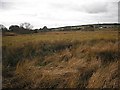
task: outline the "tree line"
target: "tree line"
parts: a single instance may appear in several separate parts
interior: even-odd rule
[[[24,22],[26,23],[22,23],[19,25],[13,25],[9,26],[8,30],[4,25],[0,24],[0,30],[2,33],[3,34],[8,33],[6,32],[11,32],[19,34],[26,34],[35,33],[48,31],[50,30],[46,27],[48,26],[44,26],[43,28],[37,29],[33,29],[33,25],[30,24],[30,23]]]

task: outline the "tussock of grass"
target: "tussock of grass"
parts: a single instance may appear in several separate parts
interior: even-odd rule
[[[87,87],[90,88],[109,88],[107,87],[112,88],[117,88],[118,86],[118,62],[113,62],[115,63],[111,63],[105,67],[100,68],[95,72],[97,73],[94,73],[92,77],[90,79]]]

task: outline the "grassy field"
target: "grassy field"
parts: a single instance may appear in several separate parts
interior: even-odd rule
[[[87,88],[118,88],[118,61],[120,54],[119,56],[118,42],[118,32],[116,31],[80,31],[72,32],[65,31],[63,32],[51,32],[32,34],[21,35],[11,36],[3,36],[2,40],[3,58],[3,88],[22,88],[26,89],[33,88]]]

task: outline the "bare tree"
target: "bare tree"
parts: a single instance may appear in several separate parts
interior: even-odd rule
[[[26,22],[22,23],[21,22],[20,27],[26,28],[24,29],[32,29],[33,27],[30,23]]]

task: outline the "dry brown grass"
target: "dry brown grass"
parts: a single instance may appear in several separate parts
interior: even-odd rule
[[[107,33],[108,36],[100,36],[98,39],[98,33],[101,34],[98,32],[93,35],[93,32],[87,32],[86,36],[87,35],[89,35],[86,39],[80,40],[82,39],[79,40],[80,37],[85,37],[85,33],[81,32],[82,34],[73,32],[66,33],[71,37],[72,33],[74,35],[84,35],[82,36],[76,36],[72,38],[72,40],[68,39],[64,39],[69,37],[61,37],[60,40],[55,39],[51,40],[42,41],[37,39],[37,41],[33,41],[24,43],[24,45],[22,41],[22,46],[18,45],[19,46],[13,47],[16,45],[16,41],[13,45],[10,46],[7,45],[11,43],[10,42],[6,43],[5,44],[4,48],[6,48],[7,55],[7,59],[11,60],[10,59],[11,54],[17,56],[15,57],[17,58],[13,60],[18,60],[15,64],[14,62],[16,68],[13,77],[12,75],[12,79],[8,82],[11,83],[11,88],[63,88],[118,88],[118,65],[119,53],[118,49],[117,33],[113,32],[114,31]],[[52,32],[52,37],[60,37],[56,35],[56,34]],[[64,35],[64,33],[60,33],[60,36],[65,36]],[[10,88],[10,86],[9,85],[4,86],[4,88],[6,87]],[[22,57],[18,59],[18,55],[21,55]],[[73,38],[78,37],[77,39],[73,39]],[[8,46],[9,47],[9,51],[7,50]],[[44,35],[40,37],[46,37]],[[38,37],[39,35],[35,36]],[[19,53],[15,53],[18,52],[19,50]],[[12,52],[10,51],[13,50]]]
[[[97,73],[94,73],[90,79],[87,87],[90,88],[109,88],[107,87],[112,88],[117,88],[118,86],[118,79],[119,81],[118,76],[118,60],[117,62],[109,63],[111,64],[107,65],[104,67],[99,68],[96,72]]]

